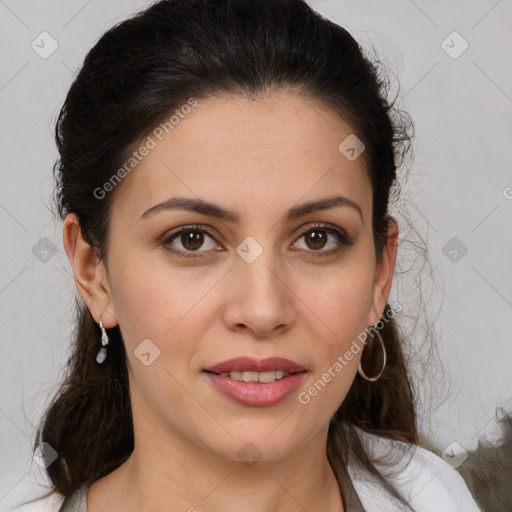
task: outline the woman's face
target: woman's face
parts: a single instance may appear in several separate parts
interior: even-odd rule
[[[248,454],[272,461],[303,449],[307,444],[325,439],[330,418],[341,404],[355,376],[361,354],[353,356],[307,404],[299,399],[340,359],[367,325],[374,325],[383,312],[390,287],[395,247],[388,247],[382,263],[376,264],[371,226],[372,190],[361,158],[347,158],[338,147],[353,130],[334,113],[295,95],[282,93],[257,101],[223,96],[202,101],[159,141],[129,174],[115,197],[110,222],[107,295],[85,300],[96,318],[109,328],[119,323],[127,353],[137,442],[164,438],[181,446],[195,446],[235,461]],[[304,369],[303,373],[270,383],[243,383],[225,376],[213,376],[205,371],[221,362],[243,356],[259,360],[271,357],[287,358]],[[184,207],[154,207],[178,198],[217,205],[193,210]],[[347,198],[326,209],[300,208],[306,204],[337,196]],[[180,228],[188,228],[186,233],[172,237]],[[257,376],[272,380],[276,375]]]

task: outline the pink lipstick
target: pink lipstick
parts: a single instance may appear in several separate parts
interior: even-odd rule
[[[281,357],[270,357],[260,360],[250,357],[239,357],[216,364],[204,370],[205,373],[217,390],[232,400],[243,405],[257,407],[264,407],[277,404],[289,396],[299,385],[307,373],[306,369],[297,363]]]

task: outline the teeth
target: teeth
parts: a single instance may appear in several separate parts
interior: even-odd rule
[[[289,373],[282,370],[276,370],[278,371],[257,372],[247,371],[243,372],[239,371],[224,372],[220,373],[221,376],[230,378],[238,381],[251,382],[271,383],[275,381],[275,380],[279,380],[289,375]]]

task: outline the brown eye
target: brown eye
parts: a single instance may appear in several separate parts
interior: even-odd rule
[[[216,245],[214,236],[199,226],[185,226],[170,234],[162,243],[167,250],[176,254],[181,257],[201,257],[203,252],[207,254],[216,250]],[[319,225],[310,227],[301,234],[298,240],[304,238],[305,242],[305,247],[300,247],[296,241],[295,246],[312,256],[328,256],[339,251],[345,245],[352,245],[353,241],[346,235],[344,231],[329,225]],[[335,245],[329,249],[323,250],[330,243]],[[203,248],[208,245],[208,240],[210,240],[210,247]]]
[[[172,252],[176,253],[180,256],[187,257],[192,257],[201,256],[201,253],[208,252],[215,249],[217,246],[212,235],[202,228],[194,226],[190,226],[186,227],[183,227],[173,233],[162,242],[165,247]],[[208,247],[204,250],[199,250],[207,243],[208,239],[211,240],[210,247]],[[179,244],[177,248],[175,244]]]
[[[190,232],[180,233],[180,241],[185,249],[194,251],[200,248],[204,242],[204,234],[196,231],[188,231]]]
[[[307,252],[315,256],[331,255],[336,252],[337,252],[345,245],[352,245],[353,243],[351,239],[341,230],[330,225],[316,225],[302,232],[298,240],[304,238],[306,248],[298,246],[298,242],[294,243],[299,249],[303,249]],[[331,247],[326,250],[322,250],[330,243],[331,243]],[[334,242],[328,242],[331,237]]]
[[[308,240],[308,246],[313,249],[317,250],[321,249],[326,245],[327,241],[327,236],[325,231],[321,230],[315,230],[310,231],[304,235],[306,240]]]

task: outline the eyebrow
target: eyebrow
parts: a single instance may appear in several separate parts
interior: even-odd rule
[[[159,212],[169,210],[180,209],[197,213],[217,218],[228,222],[237,223],[241,220],[237,212],[197,198],[175,197],[151,207],[142,214],[139,220],[148,218]],[[293,207],[285,214],[285,220],[290,221],[295,220],[310,213],[330,209],[336,207],[348,207],[357,211],[362,221],[364,222],[362,210],[360,206],[352,200],[342,195],[335,195],[330,197],[308,202]]]

